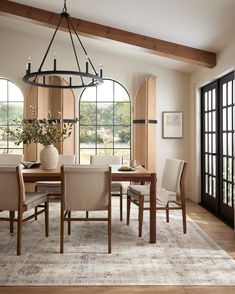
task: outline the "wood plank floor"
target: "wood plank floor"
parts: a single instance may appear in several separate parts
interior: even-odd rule
[[[187,294],[200,294],[204,293],[211,294],[235,294],[235,286],[82,286],[78,287],[0,287],[0,294],[46,294],[44,293],[52,294],[91,294],[95,293],[102,294],[120,294],[124,293],[131,294],[138,294],[142,293],[146,294],[150,293]],[[187,201],[187,213],[210,237],[226,251],[235,259],[235,235],[234,231],[203,208],[190,201]]]

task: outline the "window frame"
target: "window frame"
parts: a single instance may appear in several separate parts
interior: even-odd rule
[[[97,155],[98,151],[101,150],[112,150],[112,155],[114,155],[116,149],[117,150],[128,150],[129,152],[129,156],[128,160],[132,159],[131,158],[132,142],[132,134],[131,111],[131,98],[129,93],[125,87],[119,81],[109,78],[105,78],[102,80],[107,81],[111,81],[112,83],[112,100],[108,101],[104,100],[105,101],[99,100],[98,99],[98,95],[97,88],[96,86],[95,96],[95,100],[89,101],[82,101],[82,97],[86,89],[83,90],[80,95],[79,100],[79,117],[81,117],[81,103],[85,102],[86,103],[90,103],[95,104],[95,113],[96,117],[95,124],[81,124],[79,120],[78,137],[79,141],[78,148],[78,153],[79,163],[81,163],[81,150],[95,150],[95,155]],[[123,148],[119,147],[115,147],[114,139],[115,137],[115,127],[128,127],[130,132],[130,140],[129,147]],[[112,104],[113,108],[113,111],[112,124],[101,124],[97,123],[98,105],[99,104]],[[129,123],[127,124],[116,124],[115,121],[114,108],[116,103],[125,103],[129,104]],[[91,148],[87,148],[81,147],[81,130],[80,132],[81,127],[94,127],[95,129],[95,146]],[[97,129],[100,127],[108,127],[112,128],[112,147],[98,147],[97,134],[98,134]],[[115,99],[115,84],[117,84],[121,86],[125,91],[128,97],[128,101],[119,101],[119,100],[115,102],[114,97]]]

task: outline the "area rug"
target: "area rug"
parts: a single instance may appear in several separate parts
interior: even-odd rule
[[[130,227],[126,225],[125,220],[120,223],[118,202],[113,200],[112,240],[112,254],[107,254],[107,227],[105,223],[99,222],[72,223],[72,232],[71,236],[65,235],[65,254],[59,254],[59,220],[60,210],[59,204],[50,205],[50,234],[49,238],[44,238],[44,219],[41,215],[37,221],[32,220],[24,225],[23,233],[22,256],[16,256],[16,233],[10,235],[9,230],[9,223],[0,222],[0,285],[128,285],[235,285],[235,261],[200,229],[191,219],[187,218],[188,233],[184,235],[182,231],[181,215],[172,211],[169,225],[165,221],[165,212],[157,212],[157,244],[149,244],[148,211],[144,215],[143,238],[138,238],[138,223],[136,207],[132,207]]]

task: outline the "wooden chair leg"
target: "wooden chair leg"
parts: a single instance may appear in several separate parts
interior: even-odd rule
[[[68,235],[71,235],[71,211],[69,211],[68,214]]]
[[[21,251],[22,237],[22,229],[23,221],[22,219],[23,215],[22,211],[18,211],[17,229],[17,255],[21,255]]]
[[[108,253],[111,254],[111,236],[112,232],[111,227],[111,211],[108,211]]]
[[[64,251],[64,211],[61,211],[61,215],[60,226],[60,253],[62,254]]]
[[[186,220],[186,210],[185,203],[183,203],[182,208],[182,213],[183,227],[183,233],[186,234],[187,233]]]
[[[167,203],[166,208],[166,222],[169,223],[169,208],[168,210],[169,206],[169,203]]]
[[[123,199],[122,186],[120,189],[120,221],[124,220],[123,219]]]
[[[45,236],[48,237],[49,235],[49,205],[48,201],[46,202],[45,203]]]
[[[37,220],[37,207],[35,207],[35,220]]]
[[[11,211],[9,212],[10,216],[10,233],[13,233],[14,231],[14,224],[13,220],[15,216],[15,212],[13,211]]]
[[[129,225],[130,219],[130,211],[131,205],[130,196],[127,195],[127,225]]]
[[[143,218],[144,202],[144,197],[145,196],[141,195],[139,197],[139,237],[143,236],[142,235]]]

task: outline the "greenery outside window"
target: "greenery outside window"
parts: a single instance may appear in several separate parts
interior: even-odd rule
[[[81,164],[85,164],[89,163],[90,155],[110,155],[123,156],[124,162],[128,163],[130,159],[131,143],[131,108],[130,97],[126,89],[119,82],[109,79],[104,79],[104,83],[96,88],[86,88],[81,95],[79,105],[79,159]]]
[[[0,128],[5,129],[8,127],[13,130],[17,127],[16,123],[14,122],[15,118],[19,120],[23,118],[23,104],[24,100],[23,95],[21,91],[15,84],[4,78],[0,78]],[[23,144],[17,145],[15,143],[16,139],[2,130],[0,129],[0,153],[23,154]]]

